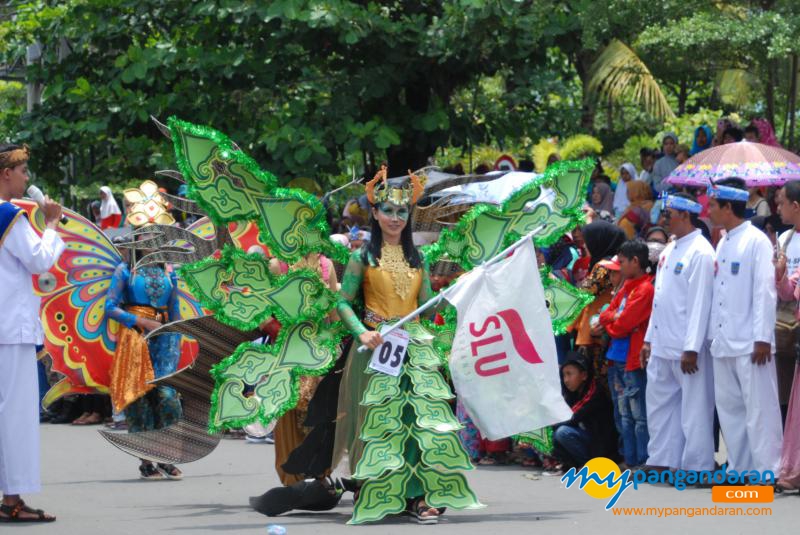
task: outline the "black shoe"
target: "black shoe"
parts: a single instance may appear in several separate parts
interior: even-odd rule
[[[290,486],[273,488],[260,496],[250,498],[249,503],[255,510],[267,516],[276,516],[292,510],[321,511],[331,510],[339,503],[342,493],[334,487],[328,486],[318,480],[311,481],[301,481]]]

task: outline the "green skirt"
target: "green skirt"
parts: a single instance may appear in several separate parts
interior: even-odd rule
[[[395,377],[377,372],[368,368],[372,352],[359,353],[355,342],[348,357],[340,387],[333,464],[335,468],[348,454],[350,470],[354,478],[363,483],[350,523],[356,524],[379,520],[389,514],[403,512],[408,499],[423,497],[431,507],[473,508],[482,506],[460,471],[474,468],[455,432],[461,427],[447,402],[454,396],[438,369],[442,361],[433,346],[433,335],[418,323],[408,323],[404,327],[412,337],[400,376]]]

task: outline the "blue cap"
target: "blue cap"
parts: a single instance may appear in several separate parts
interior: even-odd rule
[[[749,198],[749,193],[747,190],[726,186],[719,186],[715,185],[708,189],[708,193],[709,197],[721,200],[739,202],[747,202]]]
[[[696,214],[700,214],[702,211],[702,205],[692,200],[677,196],[665,194],[661,196],[662,205],[662,209],[667,209],[669,208],[677,210],[684,211]]]

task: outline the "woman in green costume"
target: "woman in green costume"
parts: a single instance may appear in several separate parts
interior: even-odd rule
[[[433,335],[416,320],[403,325],[411,339],[400,374],[396,377],[369,369],[372,351],[384,343],[378,328],[405,316],[432,297],[428,272],[412,240],[411,211],[423,188],[417,177],[411,174],[410,187],[398,188],[388,185],[385,166],[366,187],[373,220],[371,241],[352,254],[343,278],[340,301],[337,308],[340,318],[355,336],[340,385],[333,462],[335,468],[347,454],[352,475],[359,483],[352,524],[378,520],[389,514],[406,511],[421,523],[436,523],[444,507],[467,508],[481,506],[458,470],[472,469],[471,464],[455,433],[460,427],[447,402],[453,396],[438,370],[442,360],[433,347]],[[363,303],[363,313],[359,315],[353,309],[355,303]],[[370,351],[358,352],[358,345],[365,345]]]

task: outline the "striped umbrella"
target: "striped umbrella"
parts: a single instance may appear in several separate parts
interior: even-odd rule
[[[668,183],[676,185],[705,186],[725,178],[736,177],[744,179],[748,186],[779,186],[790,180],[800,180],[800,156],[781,148],[747,141],[740,141],[711,148],[698,153],[676,168],[666,179]]]

